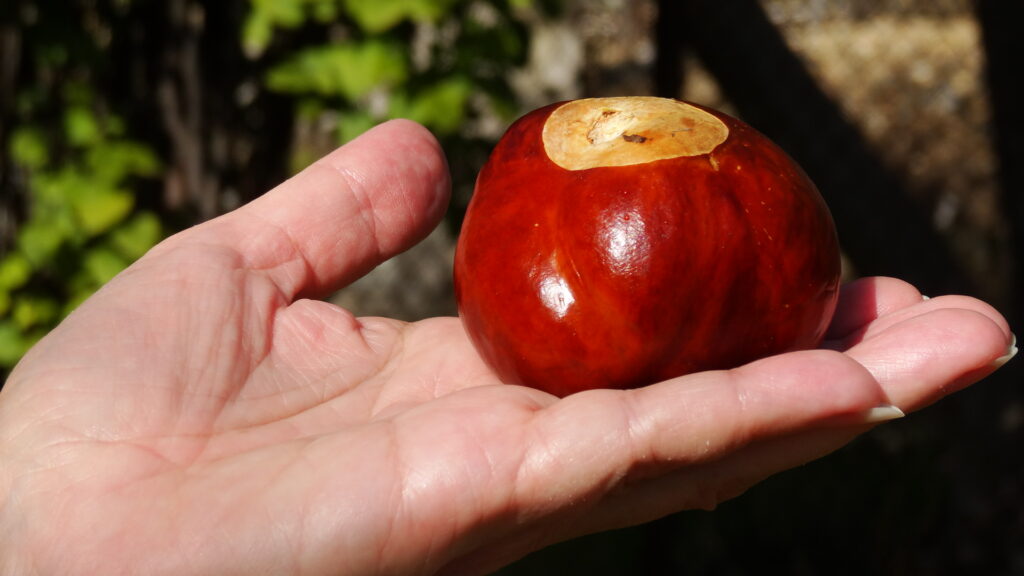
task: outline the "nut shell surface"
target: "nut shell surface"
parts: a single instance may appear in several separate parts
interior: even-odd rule
[[[553,104],[525,115],[508,129],[479,175],[455,251],[455,286],[460,316],[475,347],[504,382],[535,387],[559,396],[594,388],[631,388],[698,371],[731,368],[768,355],[818,346],[835,309],[840,275],[839,245],[830,212],[811,180],[780,148],[748,125],[717,111],[673,100],[653,99],[687,108],[714,119],[708,127],[719,130],[716,142],[679,155],[619,165],[585,164],[570,170],[552,160],[549,119],[566,103]],[[601,138],[632,147],[652,146],[664,138],[686,136],[686,128],[635,130],[627,125],[621,134],[581,126],[583,148]],[[624,102],[638,98],[575,100],[614,110]],[[597,118],[612,116],[615,112],[602,111]]]

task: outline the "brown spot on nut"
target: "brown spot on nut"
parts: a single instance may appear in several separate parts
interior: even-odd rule
[[[692,105],[676,100],[652,97],[614,97],[585,99],[568,102],[552,112],[543,128],[542,138],[545,151],[553,162],[566,170],[581,170],[598,167],[631,165],[678,157],[708,154],[728,138],[729,129],[722,121],[713,115]]]

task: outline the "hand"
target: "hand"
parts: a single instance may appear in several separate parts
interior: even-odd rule
[[[0,398],[0,574],[483,574],[545,545],[594,531],[643,522],[686,508],[710,508],[774,473],[830,452],[881,420],[922,407],[987,375],[1006,359],[1012,335],[1002,317],[984,303],[961,296],[924,300],[913,287],[894,279],[865,279],[845,287],[826,349],[780,355],[728,371],[695,374],[637,390],[585,392],[560,400],[538,391],[500,384],[475,353],[455,317],[408,324],[381,318],[359,318],[313,297],[328,294],[425,236],[443,215],[450,186],[441,150],[425,129],[397,120],[365,134],[246,207],[170,238],[102,289],[34,348],[10,376]]]

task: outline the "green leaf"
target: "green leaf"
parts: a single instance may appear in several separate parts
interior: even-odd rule
[[[163,232],[161,223],[158,217],[150,212],[140,212],[123,224],[112,231],[109,238],[110,245],[122,256],[130,261],[137,260],[162,239]]]
[[[86,155],[85,162],[87,167],[96,178],[111,185],[119,184],[123,179],[130,176],[153,177],[157,175],[162,167],[156,155],[149,147],[136,142],[125,140],[117,140],[98,144],[89,148]]]
[[[251,0],[251,10],[247,15],[242,28],[242,41],[244,50],[249,57],[256,58],[264,52],[272,39],[274,28],[279,27],[293,29],[301,25],[305,20],[303,0]]]
[[[338,126],[338,132],[340,143],[344,144],[354,139],[377,124],[378,120],[374,118],[369,114],[362,111],[353,110],[342,113]]]
[[[446,135],[457,132],[465,120],[466,105],[472,92],[472,84],[462,76],[443,80],[422,90],[408,100],[395,98],[391,114],[396,117],[403,117],[414,120],[430,128],[437,134]]]
[[[14,252],[0,260],[0,289],[12,290],[20,287],[28,281],[32,272],[32,268],[31,264],[25,256],[17,252]]]
[[[61,229],[50,226],[45,222],[30,221],[20,229],[16,243],[19,250],[35,269],[40,269],[52,262],[57,252],[66,239]]]
[[[345,0],[344,5],[349,16],[367,33],[376,34],[387,31],[405,20],[410,20],[435,22],[460,0]]]
[[[289,28],[293,28],[297,27],[305,21],[304,14],[305,0],[251,0],[253,12],[259,14],[264,18],[275,25]]]
[[[93,237],[108,231],[124,219],[131,211],[134,205],[134,196],[129,192],[122,190],[110,188],[105,189],[98,186],[80,190],[72,200],[72,203],[80,228],[86,237]]]
[[[64,121],[65,136],[72,146],[85,147],[94,144],[102,138],[102,132],[93,112],[89,108],[82,106],[71,106],[65,110]]]
[[[340,97],[352,101],[362,97],[374,90],[399,84],[407,80],[408,68],[404,50],[397,44],[376,40],[361,43],[326,46],[307,49],[271,69],[267,77],[267,87],[274,91],[297,94],[312,93],[325,97]]]
[[[10,142],[10,153],[14,162],[30,170],[36,170],[41,168],[49,161],[48,144],[42,131],[31,127],[19,127],[12,132]]]
[[[11,302],[11,298],[10,294],[6,289],[0,288],[0,317],[2,317],[7,313],[10,308]]]
[[[60,309],[55,299],[25,294],[15,297],[11,310],[11,318],[16,326],[23,332],[27,331],[32,328],[41,326],[48,327],[55,323],[59,316]]]
[[[312,5],[311,7],[313,16],[316,21],[325,24],[333,22],[339,18],[339,6],[337,0],[309,0]]]
[[[29,348],[31,343],[13,321],[4,321],[0,323],[0,367],[9,368],[13,367]]]
[[[241,33],[243,50],[246,55],[252,59],[257,58],[264,53],[272,38],[273,34],[273,23],[262,14],[255,12],[250,12],[247,16],[243,24]]]
[[[96,286],[100,286],[108,282],[128,266],[129,262],[123,257],[113,250],[105,247],[96,247],[86,252],[82,262],[83,268]]]
[[[81,171],[74,166],[66,166],[55,172],[41,172],[32,179],[32,217],[30,223],[47,231],[48,234],[60,239],[60,242],[71,241],[76,243],[85,239],[74,208],[74,198],[80,194],[89,194],[95,187],[103,185],[95,182],[90,175]]]

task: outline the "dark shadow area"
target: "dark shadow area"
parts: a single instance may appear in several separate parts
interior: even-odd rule
[[[833,211],[844,250],[863,275],[892,275],[907,279],[927,293],[972,292],[973,284],[964,277],[941,236],[936,233],[924,208],[910,197],[899,175],[892,172],[872,151],[858,129],[847,120],[835,102],[826,95],[755,0],[720,2],[712,0],[690,0],[683,2],[661,1],[675,25],[660,24],[659,31],[669,37],[659,39],[659,47],[668,51],[674,40],[674,55],[663,56],[664,63],[658,66],[658,86],[666,97],[678,95],[678,82],[671,74],[680,74],[681,51],[692,51],[716,79],[743,119],[773,139],[800,163],[816,183]]]
[[[1024,285],[1024,268],[1020,265],[1024,256],[1024,71],[1024,38],[1019,30],[1024,20],[1024,3],[1001,0],[979,0],[975,4],[985,50],[995,148],[999,162],[999,177],[1005,214],[1011,225],[1011,236],[1017,264],[1013,278],[1014,284],[1011,294],[1018,294]],[[1024,323],[1024,306],[1019,302],[1011,301],[1012,310],[1006,310],[1011,316],[1011,324],[1018,326]]]
[[[23,39],[16,20],[15,3],[7,2],[0,8],[0,150],[8,150],[10,135],[14,120],[15,94],[22,71],[20,64],[23,47]],[[26,200],[23,194],[24,186],[20,185],[21,174],[16,171],[7,154],[0,153],[0,258],[14,243],[15,222],[24,216]],[[0,379],[4,375],[0,369]]]

